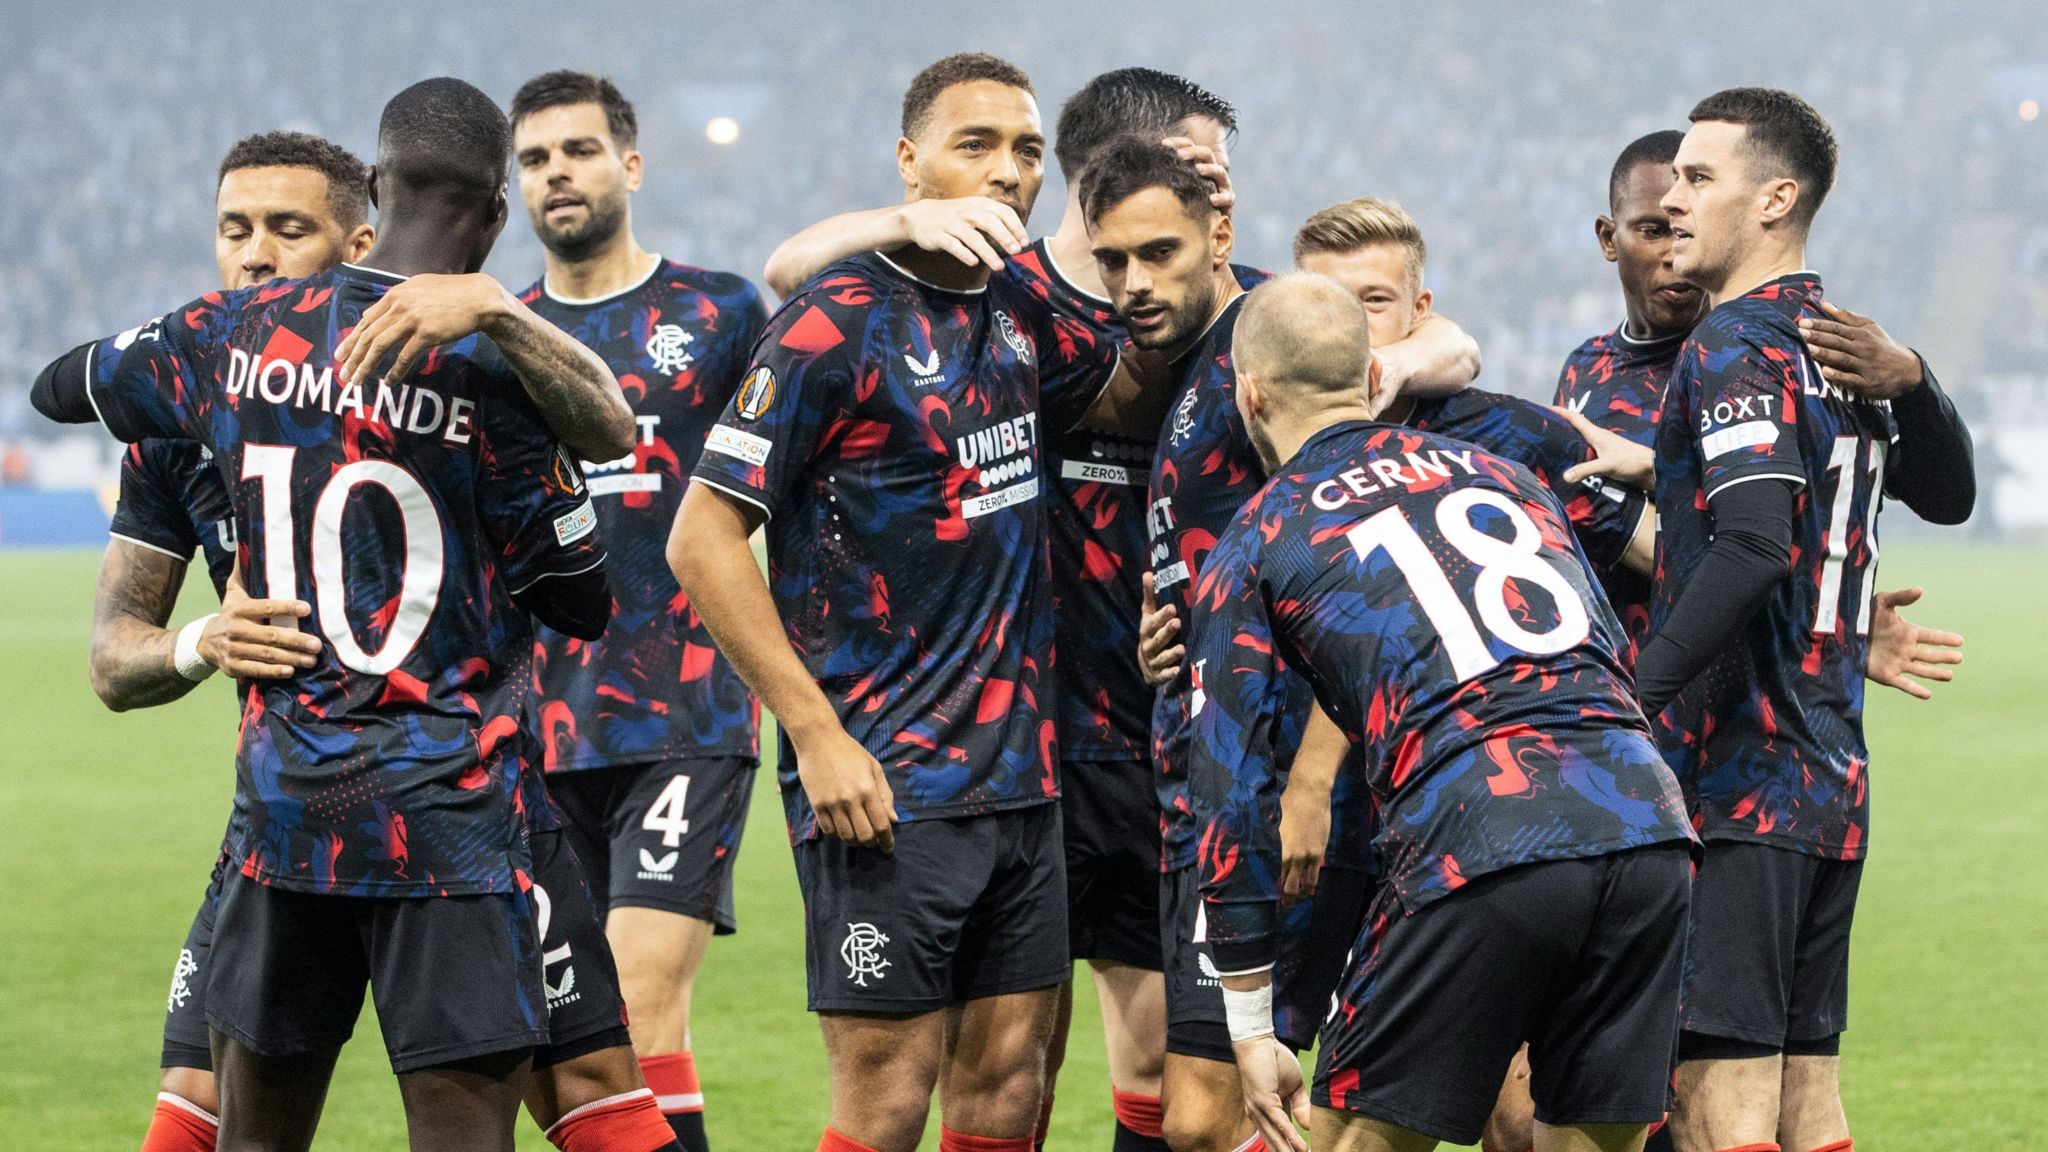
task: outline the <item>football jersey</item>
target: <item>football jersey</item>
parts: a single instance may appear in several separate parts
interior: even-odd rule
[[[1404,423],[1414,428],[1471,444],[1525,467],[1551,492],[1566,512],[1577,539],[1598,573],[1618,566],[1641,521],[1649,498],[1633,488],[1592,477],[1569,483],[1562,478],[1567,469],[1596,458],[1593,449],[1567,421],[1538,403],[1469,387],[1447,396],[1417,400]]]
[[[1567,358],[1558,382],[1554,403],[1582,414],[1595,423],[1641,446],[1654,448],[1664,392],[1684,335],[1645,341],[1634,340],[1625,334],[1626,323],[1611,332],[1588,339]],[[1618,566],[1599,570],[1602,585],[1629,639],[1625,655],[1631,668],[1642,644],[1648,640],[1652,580],[1643,574]]]
[[[1176,392],[1155,446],[1147,513],[1150,564],[1158,604],[1174,606],[1186,637],[1193,585],[1211,548],[1267,477],[1236,409],[1232,339],[1243,296],[1229,302],[1200,340],[1175,364]],[[1203,692],[1204,664],[1190,647],[1177,675],[1157,692],[1153,713],[1153,756],[1161,809],[1163,871],[1171,871],[1194,864],[1199,830],[1189,789],[1189,703]],[[1331,844],[1327,860],[1340,866],[1369,867],[1371,824],[1363,805],[1354,802],[1361,784],[1350,760],[1333,784]],[[1284,777],[1314,698],[1307,681],[1288,677],[1284,682],[1296,735],[1278,766]],[[1263,281],[1264,273],[1236,268],[1240,285],[1250,288]]]
[[[846,728],[884,766],[900,820],[974,815],[1048,802],[1057,796],[1050,675],[1053,643],[1041,441],[1079,421],[1115,368],[1116,349],[1059,342],[1046,309],[1007,276],[967,293],[922,282],[880,253],[833,264],[780,307],[758,345],[747,376],[707,441],[693,478],[765,512],[770,588],[791,644]],[[791,833],[805,839],[817,831],[786,736],[779,765]]]
[[[1145,760],[1155,691],[1144,679],[1136,660],[1145,552],[1144,506],[1153,450],[1152,441],[1079,427],[1062,432],[1048,431],[1045,445],[1049,487],[1045,513],[1051,546],[1058,683],[1056,725],[1063,762]],[[1058,267],[1044,239],[1012,257],[1003,272],[1049,309],[1063,339],[1117,345],[1126,338],[1112,303],[1073,284]]]
[[[1662,627],[1705,556],[1713,531],[1710,498],[1732,484],[1775,478],[1795,485],[1792,569],[1745,630],[1688,685],[1656,721],[1662,751],[1686,787],[1704,839],[1754,841],[1828,857],[1861,859],[1867,848],[1867,753],[1861,729],[1877,550],[1877,527],[1888,449],[1897,432],[1887,403],[1862,400],[1825,381],[1806,351],[1796,322],[1802,314],[1820,318],[1821,281],[1812,272],[1800,272],[1773,280],[1712,310],[1691,333],[1677,360],[1665,398],[1656,445],[1660,524],[1652,632]]]
[[[209,450],[195,441],[151,438],[128,445],[119,469],[119,498],[108,529],[111,536],[188,562],[196,551],[202,554],[217,596],[223,594],[235,560],[235,529],[232,505]]]
[[[1341,730],[1358,745],[1380,828],[1375,845],[1385,881],[1410,913],[1493,871],[1534,862],[1598,855],[1691,836],[1677,782],[1657,754],[1619,659],[1620,634],[1559,504],[1528,470],[1461,442],[1401,427],[1361,421],[1335,425],[1316,433],[1227,528],[1197,580],[1190,647],[1208,669],[1193,708],[1195,793],[1223,799],[1205,810],[1199,857],[1211,941],[1221,947],[1274,938],[1279,858],[1278,800],[1293,705],[1285,679],[1306,678]]]
[[[544,281],[530,286],[521,297],[533,310],[599,354],[614,371],[638,424],[633,452],[614,461],[582,463],[593,502],[604,526],[613,612],[605,636],[589,643],[538,625],[535,658],[541,732],[548,771],[567,771],[689,757],[757,755],[759,708],[743,681],[717,648],[673,576],[665,551],[670,529],[707,434],[737,389],[767,316],[758,292],[742,277],[659,260],[644,281],[631,288],[597,300],[568,300],[547,293]]]
[[[251,596],[297,597],[313,607],[303,626],[325,641],[314,668],[246,693],[229,855],[246,876],[281,887],[346,895],[410,897],[516,891],[527,857],[519,782],[527,730],[532,630],[511,596],[548,577],[586,572],[604,562],[595,518],[576,462],[547,433],[518,379],[489,340],[476,336],[432,350],[405,380],[339,381],[332,350],[398,276],[345,265],[309,278],[208,295],[153,322],[91,346],[88,393],[103,421],[119,438],[186,437],[208,446],[230,489],[241,570]]]

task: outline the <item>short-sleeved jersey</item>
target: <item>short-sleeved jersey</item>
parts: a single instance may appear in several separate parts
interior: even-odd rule
[[[1197,344],[1175,364],[1176,392],[1156,443],[1147,510],[1149,557],[1158,603],[1173,605],[1184,627],[1190,616],[1192,585],[1215,542],[1267,478],[1236,408],[1232,341],[1242,296],[1229,303]],[[1170,871],[1193,865],[1200,831],[1189,791],[1189,704],[1202,691],[1207,669],[1191,649],[1177,676],[1157,692],[1153,713],[1153,757],[1161,809],[1162,869]],[[1362,784],[1348,762],[1333,786],[1330,862],[1355,867],[1370,867],[1371,822],[1354,796]],[[1297,726],[1304,726],[1314,699],[1307,681],[1289,677],[1284,684]],[[1239,285],[1252,288],[1266,277],[1262,272],[1238,268]],[[1279,769],[1292,767],[1291,746]]]
[[[1227,798],[1206,816],[1199,857],[1211,941],[1219,947],[1272,940],[1279,860],[1276,757],[1283,752],[1290,697],[1281,681],[1290,671],[1311,681],[1317,699],[1363,754],[1365,777],[1380,813],[1376,847],[1385,879],[1410,913],[1490,872],[1539,861],[1592,856],[1691,836],[1677,782],[1658,756],[1619,660],[1619,632],[1556,498],[1526,469],[1461,442],[1396,426],[1354,421],[1321,430],[1284,466],[1221,538],[1197,582],[1190,645],[1209,668],[1194,713],[1195,792]]]
[[[128,445],[119,470],[119,499],[108,530],[111,536],[188,562],[196,551],[202,554],[216,595],[223,594],[234,564],[236,540],[232,504],[208,449],[193,440],[151,438]]]
[[[1617,567],[1642,520],[1649,499],[1643,492],[1594,477],[1571,483],[1563,479],[1566,470],[1596,458],[1593,449],[1566,420],[1541,405],[1523,399],[1468,387],[1449,396],[1417,400],[1404,423],[1414,428],[1476,445],[1489,453],[1526,467],[1556,498],[1566,512],[1577,539],[1598,573]]]
[[[1713,310],[1686,340],[1667,391],[1657,439],[1659,538],[1652,629],[1661,628],[1694,576],[1713,536],[1711,498],[1734,484],[1773,480],[1796,486],[1792,571],[1736,640],[1690,683],[1656,722],[1662,751],[1687,789],[1704,839],[1754,841],[1828,857],[1861,859],[1867,847],[1867,755],[1861,722],[1880,507],[1888,448],[1897,431],[1887,403],[1859,400],[1825,381],[1805,350],[1796,322],[1801,315],[1817,316],[1822,285],[1812,272],[1778,278]]]
[[[1642,446],[1654,448],[1664,393],[1684,335],[1641,341],[1628,337],[1624,324],[1611,332],[1590,338],[1571,353],[1561,372],[1553,403],[1585,415],[1596,424]],[[1631,669],[1642,644],[1648,640],[1652,582],[1647,575],[1616,566],[1599,572],[1604,589],[1628,636],[1627,659]]]
[[[528,718],[532,626],[511,597],[541,580],[600,567],[604,554],[578,465],[546,432],[518,380],[489,341],[477,336],[433,350],[405,380],[340,381],[331,351],[398,276],[345,265],[309,278],[206,296],[162,318],[91,347],[88,393],[107,427],[121,438],[186,437],[207,445],[230,488],[241,568],[251,596],[292,596],[313,605],[305,626],[325,641],[316,667],[246,694],[229,855],[246,876],[285,888],[351,895],[409,897],[515,891],[527,860],[519,779]]]
[[[563,299],[534,283],[520,297],[538,313],[599,354],[613,371],[638,422],[633,453],[613,461],[583,463],[594,505],[605,528],[613,612],[605,636],[587,643],[540,625],[534,659],[547,770],[571,771],[692,756],[757,756],[759,708],[743,681],[718,649],[678,585],[666,557],[666,544],[682,495],[710,429],[737,390],[767,317],[759,293],[742,277],[658,260],[645,280],[630,289],[596,300]]]
[[[770,586],[790,642],[847,729],[885,768],[900,820],[973,815],[1047,802],[1057,796],[1050,665],[1053,648],[1041,441],[1078,421],[1114,369],[1116,350],[1061,344],[1049,331],[1049,312],[1007,277],[994,277],[981,291],[955,292],[923,282],[878,253],[832,265],[781,306],[759,343],[748,376],[708,438],[693,478],[765,512]],[[786,738],[780,768],[791,834],[806,839],[817,830]]]
[[[1155,694],[1136,663],[1145,551],[1145,491],[1151,471],[1152,441],[1078,427],[1062,432],[1048,431],[1045,445],[1050,486],[1045,513],[1051,546],[1058,681],[1057,733],[1063,762],[1146,760],[1149,752],[1150,715]],[[1043,239],[1011,258],[1004,272],[1048,308],[1068,340],[1115,344],[1127,337],[1110,301],[1078,287],[1062,273]]]

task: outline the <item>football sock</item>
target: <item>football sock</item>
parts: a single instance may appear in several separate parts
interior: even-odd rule
[[[685,1152],[709,1152],[703,1122],[704,1100],[691,1051],[640,1057],[639,1061],[644,1079],[654,1094],[659,1109]]]
[[[1853,1140],[1848,1138],[1816,1147],[1810,1152],[1853,1152]]]
[[[828,1126],[824,1132],[815,1152],[875,1152],[877,1151],[836,1131]]]
[[[579,1107],[566,1114],[547,1130],[546,1139],[563,1152],[677,1152],[680,1146],[657,1106],[651,1090],[643,1088],[631,1092],[605,1098]]]
[[[1159,1096],[1123,1092],[1112,1088],[1112,1099],[1116,1128],[1111,1152],[1169,1152],[1163,1136],[1163,1112]]]
[[[1742,1145],[1719,1150],[1719,1152],[1781,1152],[1780,1146],[1774,1142],[1765,1142]]]
[[[1269,1147],[1264,1141],[1261,1135],[1255,1133],[1249,1139],[1238,1147],[1234,1152],[1269,1152]]]
[[[942,1125],[940,1131],[940,1152],[1033,1152],[1035,1138],[1030,1135],[1011,1137],[996,1137],[967,1134],[956,1132]]]
[[[1052,1093],[1048,1092],[1043,1099],[1039,1118],[1033,1140],[1034,1148],[1041,1152],[1044,1148],[1049,1132],[1050,1120],[1053,1112],[1054,1098]]]
[[[218,1132],[218,1118],[183,1098],[168,1092],[159,1092],[152,1119],[142,1145],[142,1152],[215,1152]]]

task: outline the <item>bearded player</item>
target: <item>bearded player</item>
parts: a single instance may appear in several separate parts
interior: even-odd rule
[[[546,253],[547,273],[521,296],[530,307],[605,357],[633,408],[637,428],[631,453],[583,464],[610,542],[607,563],[615,616],[605,637],[587,642],[543,627],[538,633],[535,663],[550,793],[564,810],[577,853],[606,907],[606,930],[618,963],[641,1068],[684,1148],[704,1152],[703,1097],[690,1044],[689,1005],[694,979],[712,935],[735,930],[731,881],[757,764],[758,707],[700,622],[663,557],[663,542],[709,429],[737,388],[766,317],[758,292],[738,276],[685,266],[644,250],[633,235],[630,200],[645,174],[634,108],[608,79],[560,70],[527,81],[511,102],[520,193]]]

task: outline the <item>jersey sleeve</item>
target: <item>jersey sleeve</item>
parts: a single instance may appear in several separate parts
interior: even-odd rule
[[[567,576],[589,571],[604,563],[605,550],[581,469],[575,457],[550,434],[510,368],[503,368],[504,378],[478,410],[482,475],[478,488],[478,511],[499,572],[515,597],[550,576]]]
[[[1701,358],[1683,413],[1693,431],[1701,462],[1703,491],[1708,500],[1730,485],[1763,478],[1779,478],[1801,487],[1806,481],[1806,469],[1798,444],[1798,378],[1808,367],[1792,360],[1799,354],[1723,331],[1696,334]]]
[[[817,287],[792,298],[769,320],[738,389],[708,435],[692,479],[758,508],[772,519],[799,483],[830,422],[853,393],[853,377],[865,318],[858,307],[836,306]]]
[[[109,528],[110,536],[187,561],[200,546],[199,530],[184,504],[182,479],[174,474],[161,444],[132,443],[123,456],[119,472],[119,497]]]
[[[1270,609],[1261,591],[1247,533],[1239,529],[1221,541],[1204,566],[1195,591],[1187,659],[1192,679],[1190,789],[1198,813],[1204,819],[1197,860],[1210,942],[1221,971],[1252,971],[1273,962],[1277,954],[1280,851],[1278,796],[1283,785],[1277,748],[1286,709],[1285,670],[1278,659]]]
[[[1113,378],[1121,358],[1121,337],[1064,313],[1047,302],[1020,291],[1018,307],[1023,321],[1032,328],[1038,360],[1041,412],[1049,430],[1062,433],[1079,425]]]
[[[210,347],[226,336],[232,317],[218,294],[206,296],[166,315],[90,345],[87,369],[88,397],[101,422],[117,438],[131,442],[150,437],[203,439],[213,399]]]

